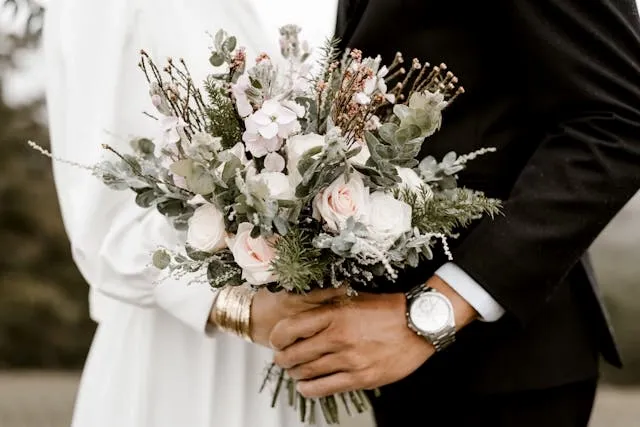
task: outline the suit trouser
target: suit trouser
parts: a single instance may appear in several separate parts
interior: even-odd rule
[[[427,387],[423,390],[412,390],[416,395],[420,395],[421,399],[409,398],[414,406],[419,399],[421,408],[403,408],[402,398],[398,396],[377,399],[373,399],[378,427],[402,427],[406,426],[427,427],[449,426],[454,427],[587,427],[592,411],[598,381],[594,379],[546,389],[495,394],[455,394],[451,392],[440,393],[437,387]]]

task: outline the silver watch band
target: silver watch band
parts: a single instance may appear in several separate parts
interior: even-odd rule
[[[440,352],[455,342],[456,334],[455,325],[445,328],[436,335],[431,335],[425,336],[418,331],[411,327],[416,332],[429,341],[435,348],[436,352]],[[425,293],[432,292],[439,292],[436,290],[426,285],[420,285],[413,288],[405,294],[407,301],[407,307],[409,307],[412,301],[419,296]]]

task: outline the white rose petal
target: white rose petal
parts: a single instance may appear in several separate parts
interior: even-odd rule
[[[328,187],[316,195],[313,203],[314,217],[319,220],[321,219],[325,221],[329,229],[335,232],[341,230],[348,219],[352,217],[357,220],[361,220],[368,214],[369,190],[364,184],[362,177],[357,173],[351,173],[349,182],[345,182],[344,174]]]
[[[277,281],[277,277],[271,269],[271,263],[277,254],[272,244],[261,236],[255,239],[250,237],[253,225],[249,223],[243,223],[239,225],[237,234],[233,237],[227,239],[227,243],[234,257],[235,261],[242,270],[242,278],[251,284],[257,286],[266,284]]]
[[[263,184],[268,190],[268,194],[271,199],[282,200],[294,200],[295,196],[295,191],[288,176],[279,172],[262,172],[254,176],[250,180]]]
[[[227,237],[223,215],[216,206],[207,203],[196,210],[188,222],[187,243],[189,246],[198,251],[213,253],[226,247],[226,237]]]
[[[396,199],[389,194],[379,191],[370,195],[369,214],[367,218],[367,225],[372,239],[382,244],[386,250],[391,247],[395,241],[405,233],[411,230],[412,218],[412,210],[409,205]]]

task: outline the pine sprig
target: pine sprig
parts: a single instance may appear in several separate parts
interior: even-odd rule
[[[206,106],[205,111],[208,121],[206,128],[207,133],[214,137],[220,137],[223,147],[227,149],[233,147],[237,142],[241,141],[244,126],[241,119],[238,115],[233,102],[226,90],[219,81],[210,78],[206,80],[204,85],[209,101]]]
[[[457,228],[469,226],[474,221],[486,215],[492,218],[501,213],[502,204],[500,200],[488,197],[482,192],[464,188],[457,188],[443,192],[434,193],[426,186],[421,191],[417,192],[409,190],[400,190],[397,196],[411,206],[413,211],[413,225],[422,233],[449,235],[453,234]]]
[[[272,268],[279,278],[279,288],[298,293],[309,292],[314,284],[321,284],[325,278],[327,269],[332,261],[331,256],[324,251],[313,246],[311,234],[299,228],[292,228],[286,235],[279,238],[275,244],[275,248],[277,255],[276,259],[272,262]]]

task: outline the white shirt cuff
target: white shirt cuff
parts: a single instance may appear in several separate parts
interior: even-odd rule
[[[480,316],[482,321],[489,322],[493,322],[499,320],[505,313],[504,308],[494,300],[490,294],[463,270],[454,263],[447,263],[438,269],[435,274],[443,280],[450,286],[476,310]]]

